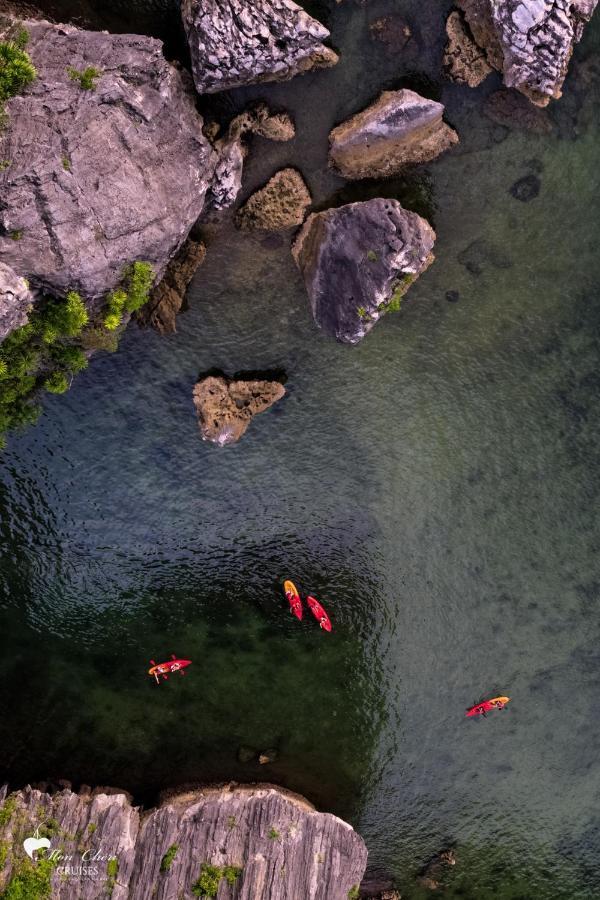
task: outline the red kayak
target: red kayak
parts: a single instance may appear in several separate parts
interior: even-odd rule
[[[191,664],[192,660],[178,659],[173,654],[171,660],[157,665],[154,660],[151,660],[151,667],[148,672],[149,675],[154,677],[157,683],[160,683],[159,676],[166,680],[168,679],[168,674],[179,672],[183,675],[185,674],[184,669]]]
[[[303,613],[302,605],[300,596],[296,587],[292,581],[286,580],[284,583],[284,590],[286,598],[290,605],[290,612],[300,620],[302,619]]]
[[[313,615],[319,623],[321,628],[328,632],[332,632],[332,625],[328,615],[319,602],[313,596],[307,596],[307,603]]]
[[[497,697],[490,700],[483,701],[480,703],[467,709],[465,715],[468,717],[478,716],[493,710],[499,709],[503,709],[510,700],[508,697]]]

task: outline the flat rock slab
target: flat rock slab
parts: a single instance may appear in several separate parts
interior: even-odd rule
[[[590,19],[597,5],[597,0],[504,0],[500,3],[493,0],[457,0],[457,5],[463,10],[466,22],[476,43],[485,50],[489,63],[503,73],[505,86],[519,90],[538,106],[546,106],[550,100],[559,98],[575,43],[581,39],[585,25]]]
[[[368,201],[355,203],[310,215],[293,244],[292,252],[303,277],[316,323],[324,332],[342,342],[356,344],[367,334],[392,302],[395,307],[412,283],[432,262],[435,233],[429,224],[416,213],[405,210],[397,200],[376,198]]]
[[[321,43],[329,37],[329,31],[290,0],[254,0],[250,3],[245,0],[182,0],[181,11],[190,49],[193,75],[199,94],[212,93],[259,82],[288,80],[298,74],[315,68],[332,66],[339,60],[335,52]]]
[[[346,179],[379,178],[396,174],[407,166],[430,161],[458,142],[458,134],[442,120],[444,109],[443,104],[424,98],[412,90],[385,91],[375,103],[331,131],[329,138],[330,144],[329,157],[331,165]]]
[[[8,801],[13,810],[0,830],[1,845],[8,848],[6,864],[0,872],[0,892],[9,883],[15,868],[24,863],[23,835],[33,835],[36,827],[54,820],[50,851],[72,856],[58,861],[58,866],[71,866],[74,874],[53,870],[51,892],[52,900],[105,900],[109,895],[115,900],[192,900],[199,895],[191,890],[199,877],[202,864],[240,868],[233,890],[222,877],[217,896],[239,900],[346,900],[352,888],[359,885],[366,866],[367,850],[361,838],[349,825],[333,815],[316,812],[305,799],[269,785],[244,786],[228,785],[171,796],[160,807],[141,816],[125,794],[96,792],[81,796],[66,788],[53,795],[29,788],[16,792]],[[169,866],[160,866],[168,850],[177,845]],[[117,859],[116,874],[111,878],[107,865],[110,857]],[[0,807],[7,791],[0,788]],[[88,870],[84,875],[77,872],[82,865]]]
[[[148,37],[83,31],[71,26],[29,21],[24,23],[30,37],[27,49],[39,75],[23,94],[7,101],[8,124],[0,134],[0,158],[11,162],[0,175],[0,253],[4,261],[33,284],[59,295],[73,288],[87,300],[102,296],[118,284],[125,266],[138,259],[150,262],[159,277],[202,210],[206,189],[214,171],[216,155],[202,132],[203,121],[196,108],[192,81],[164,59],[161,42]],[[93,89],[85,89],[68,74],[71,67],[81,72],[91,66],[100,72]],[[20,233],[20,240],[11,240],[10,233]]]
[[[294,227],[301,224],[312,201],[310,193],[300,173],[296,169],[286,168],[276,173],[263,188],[253,194],[237,213],[236,223],[240,228],[248,230],[268,230],[272,231]]]
[[[254,416],[266,410],[285,395],[285,389],[282,384],[276,381],[242,379],[232,380],[219,376],[207,376],[196,383],[193,393],[193,398],[203,439],[221,446],[236,442],[243,436]]]

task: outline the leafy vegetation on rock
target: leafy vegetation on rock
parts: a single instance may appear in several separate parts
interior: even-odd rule
[[[200,876],[191,888],[193,894],[197,896],[207,898],[216,897],[219,889],[220,882],[224,878],[231,887],[242,872],[242,868],[234,866],[225,866],[221,867],[203,863],[200,870]]]
[[[93,66],[89,66],[82,70],[78,70],[70,66],[66,69],[69,77],[72,81],[77,81],[82,89],[92,91],[96,90],[96,81],[102,74],[102,72]]]
[[[16,800],[13,796],[9,796],[4,802],[0,810],[0,827],[3,827],[9,823],[16,809]]]
[[[48,859],[40,859],[34,864],[27,859],[23,859],[14,868],[10,879],[4,890],[0,895],[0,900],[42,900],[51,896],[51,877],[55,863]]]
[[[8,39],[0,43],[0,125],[5,120],[6,114],[4,106],[5,102],[23,91],[36,77],[36,70],[25,48],[28,42],[28,32],[20,26],[15,26]]]
[[[119,326],[124,313],[132,313],[138,310],[147,302],[154,279],[154,271],[149,262],[136,261],[125,270],[121,287],[111,292],[108,296],[105,316],[103,322],[105,327],[109,330],[114,330]]]
[[[178,844],[172,844],[168,849],[164,855],[161,861],[160,870],[162,872],[168,872],[170,869],[179,848]]]

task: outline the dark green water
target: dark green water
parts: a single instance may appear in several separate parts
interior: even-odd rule
[[[477,898],[593,898],[600,893],[599,637],[600,312],[598,86],[574,78],[552,112],[556,131],[544,137],[497,127],[482,115],[481,102],[497,81],[473,92],[441,81],[439,67],[446,4],[424,19],[421,3],[376,1],[364,6],[348,1],[329,17],[334,43],[343,52],[339,67],[285,84],[242,90],[210,102],[224,116],[258,96],[293,111],[299,136],[288,145],[256,141],[246,171],[245,194],[288,161],[302,169],[318,206],[385,193],[430,217],[437,231],[436,264],[416,283],[400,313],[387,316],[357,349],[336,345],[317,332],[285,238],[279,242],[214,230],[175,337],[129,330],[116,356],[99,355],[66,396],[49,399],[40,425],[10,443],[0,462],[0,648],[2,653],[0,775],[15,784],[48,777],[122,785],[149,802],[161,787],[197,780],[266,778],[301,791],[320,806],[348,818],[367,840],[372,873],[395,875],[404,897],[419,898],[412,879],[422,860],[448,841],[457,841],[458,864],[451,875],[452,895]],[[380,89],[404,83],[441,98],[462,142],[454,152],[404,181],[349,187],[326,171],[326,136],[331,126],[375,97]],[[214,366],[229,371],[281,367],[288,373],[288,398],[254,423],[240,445],[220,450],[200,442],[190,392],[198,373]],[[331,637],[289,619],[277,583],[288,573],[325,600],[336,627]],[[368,38],[368,22],[390,10],[403,13],[415,25],[416,39],[404,52],[387,55]],[[173,653],[194,659],[190,674],[157,687],[145,674],[149,659]],[[500,691],[513,697],[508,711],[475,723],[463,720],[464,706]],[[144,6],[143,27],[178,43],[166,5]],[[272,767],[237,763],[239,745],[280,749]],[[541,179],[539,196],[524,204],[509,194],[512,184],[529,173]],[[95,25],[135,28],[125,4],[110,4]],[[594,58],[600,41],[600,18],[576,51],[576,63]],[[447,290],[459,291],[458,303],[446,302]]]

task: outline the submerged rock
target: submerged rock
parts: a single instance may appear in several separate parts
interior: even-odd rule
[[[439,880],[443,875],[445,870],[449,867],[456,865],[456,857],[453,849],[449,848],[441,851],[429,860],[419,873],[416,880],[420,886],[430,890],[437,890],[442,886]]]
[[[369,26],[369,31],[372,38],[380,43],[389,53],[396,53],[405,47],[412,37],[412,30],[410,25],[403,17],[396,15],[387,15],[376,19]]]
[[[485,52],[474,40],[460,12],[454,10],[448,18],[446,24],[446,31],[448,39],[444,57],[444,66],[448,75],[453,81],[475,87],[481,83],[493,70],[487,59]]]
[[[494,122],[507,128],[523,130],[538,134],[550,134],[554,129],[547,110],[531,104],[524,95],[512,90],[499,90],[488,96],[483,105],[483,113]]]
[[[510,194],[516,199],[522,202],[528,202],[538,196],[541,186],[541,182],[538,176],[532,173],[523,177],[515,182],[510,189]]]
[[[254,416],[266,410],[285,395],[285,389],[282,384],[276,381],[243,379],[229,380],[223,376],[205,376],[195,384],[193,398],[203,439],[221,446],[236,442],[243,436]]]
[[[147,261],[160,276],[201,211],[217,157],[202,132],[202,119],[196,109],[192,83],[163,58],[161,42],[148,37],[83,31],[71,26],[31,20],[23,24],[30,36],[27,50],[37,70],[37,77],[22,93],[7,102],[8,122],[0,134],[0,158],[11,162],[0,175],[0,252],[4,261],[33,284],[60,296],[75,289],[87,300],[103,296],[120,282],[125,267],[137,259]]]
[[[244,162],[248,149],[244,139],[247,134],[255,134],[270,140],[286,142],[295,136],[295,129],[293,121],[287,113],[272,113],[266,104],[261,103],[237,116],[231,121],[224,136],[215,141],[214,145],[218,157],[214,175],[207,197],[205,216],[209,218],[214,214],[229,208],[234,204],[241,188]]]
[[[338,61],[337,55],[322,43],[330,36],[328,30],[291,0],[253,0],[252,4],[244,0],[182,0],[181,13],[190,48],[193,75],[199,94],[212,93],[259,82],[288,80],[298,74],[315,68],[332,66]]]
[[[95,900],[112,895],[113,900],[170,900],[175,897],[191,900],[206,891],[210,876],[221,898],[233,896],[227,880],[240,900],[287,900],[310,897],[314,900],[346,900],[352,888],[359,884],[366,865],[367,851],[362,838],[347,824],[333,815],[318,812],[301,797],[270,785],[240,786],[231,784],[167,796],[159,808],[141,814],[124,793],[88,792],[77,796],[67,788],[51,796],[28,787],[9,797],[9,814],[0,826],[0,840],[7,851],[5,864],[0,873],[0,892],[30,866],[23,850],[23,835],[33,835],[37,825],[53,823],[49,833],[50,851],[65,854],[50,874],[49,896],[57,900]],[[0,805],[6,796],[6,788],[0,788]],[[21,883],[15,880],[13,890]]]
[[[361,340],[389,308],[397,308],[404,293],[433,260],[434,231],[426,221],[415,213],[404,210],[397,200],[375,198],[365,202],[360,202],[310,215],[293,244],[292,252],[303,277],[317,325],[339,341],[354,344]]]
[[[346,178],[353,179],[386,177],[397,173],[407,166],[432,160],[458,141],[458,134],[442,120],[444,108],[442,104],[429,100],[410,90],[405,90],[383,92],[378,101],[334,129],[329,135],[330,145],[329,156],[331,164]]]
[[[477,44],[485,50],[489,64],[502,72],[505,85],[519,90],[538,106],[546,106],[551,99],[559,98],[575,43],[581,39],[585,24],[590,20],[598,0],[507,0],[501,3],[490,0],[457,0],[457,5],[463,10],[467,24]]]
[[[187,288],[197,269],[205,259],[206,251],[205,245],[200,241],[188,239],[169,263],[163,279],[152,290],[148,302],[137,312],[136,317],[138,324],[142,327],[151,326],[161,334],[176,332],[176,318],[182,307]]]
[[[25,279],[17,275],[11,267],[0,262],[0,342],[12,331],[26,324],[29,312],[34,302],[34,298]]]
[[[241,228],[249,230],[277,230],[293,227],[301,224],[312,199],[307,187],[300,173],[296,169],[288,168],[276,173],[263,188],[254,193],[239,210],[236,217],[236,224]]]

